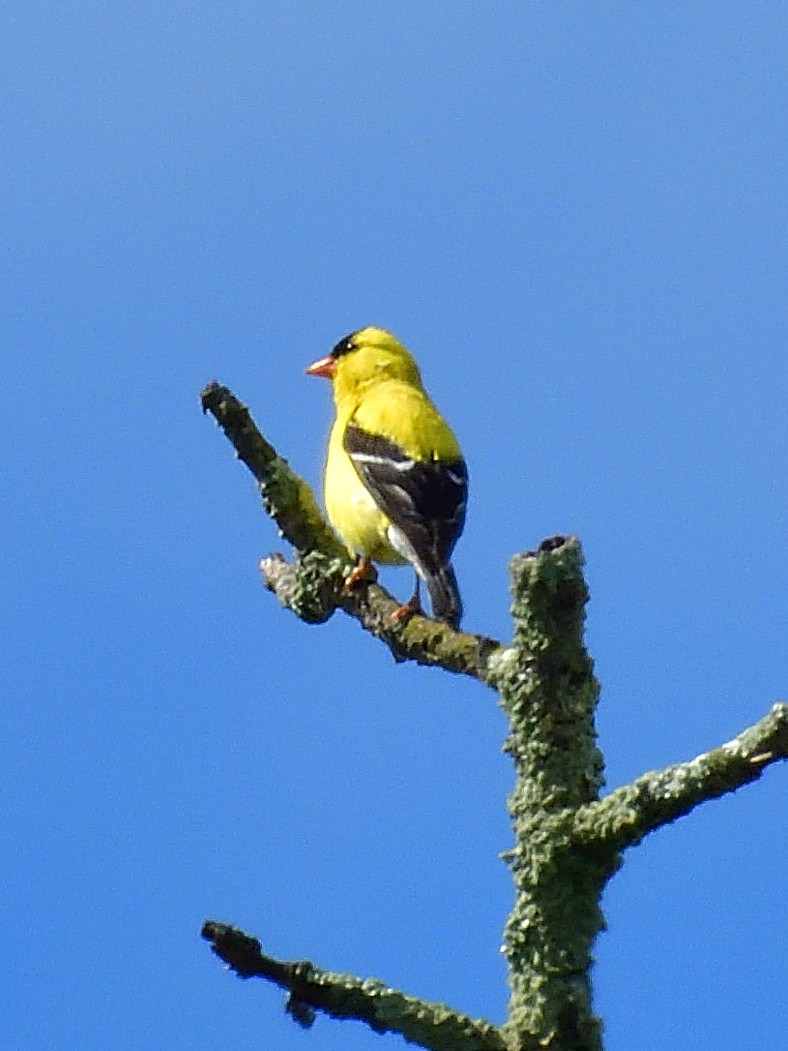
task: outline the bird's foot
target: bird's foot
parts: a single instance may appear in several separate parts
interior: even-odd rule
[[[392,612],[390,620],[399,623],[409,618],[415,614],[421,614],[423,611],[419,595],[414,595],[408,602],[400,606]]]
[[[343,586],[343,591],[347,592],[351,591],[362,583],[369,583],[374,582],[377,578],[377,573],[371,561],[367,557],[362,557],[357,564],[345,578]]]

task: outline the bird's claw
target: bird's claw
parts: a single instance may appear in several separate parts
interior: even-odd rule
[[[414,595],[408,602],[400,606],[392,612],[390,619],[396,623],[399,623],[409,618],[415,614],[421,614],[423,611],[420,599],[418,595]]]
[[[349,592],[361,584],[373,582],[377,579],[377,573],[371,561],[367,558],[361,558],[357,564],[346,577],[343,584],[343,592]]]

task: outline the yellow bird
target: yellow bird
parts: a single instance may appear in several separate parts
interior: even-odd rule
[[[336,414],[329,441],[325,475],[325,499],[328,517],[351,553],[362,555],[362,567],[348,579],[358,579],[369,560],[389,564],[410,564],[417,574],[414,595],[394,616],[419,610],[419,580],[426,582],[434,618],[458,628],[462,613],[461,600],[450,557],[464,526],[467,495],[468,473],[457,440],[424,389],[418,367],[408,350],[391,334],[379,328],[367,327],[344,337],[329,354],[306,368],[309,375],[326,377],[332,380]]]

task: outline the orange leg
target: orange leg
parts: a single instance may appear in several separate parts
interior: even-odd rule
[[[377,577],[376,571],[371,561],[365,557],[361,557],[357,564],[344,580],[343,591],[351,591],[362,583],[375,581]]]
[[[415,590],[408,602],[398,607],[391,615],[391,619],[397,623],[417,613],[423,613],[420,597],[420,581],[417,575]]]

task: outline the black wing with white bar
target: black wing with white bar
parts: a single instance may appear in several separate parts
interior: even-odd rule
[[[415,460],[390,440],[371,434],[350,422],[345,432],[344,447],[362,480],[379,507],[403,535],[419,562],[427,568],[446,564],[464,525],[468,482],[467,466],[462,459],[449,463]]]

